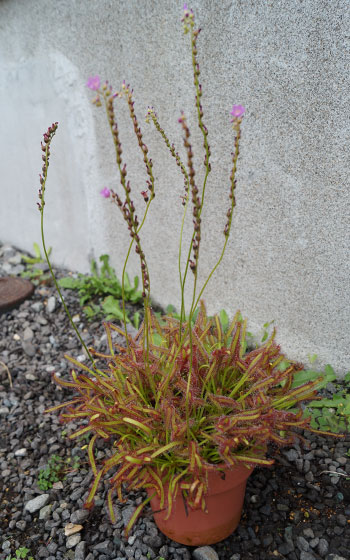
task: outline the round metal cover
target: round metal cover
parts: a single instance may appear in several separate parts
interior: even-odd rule
[[[34,291],[34,286],[31,282],[27,280],[22,278],[12,277],[0,277],[0,312],[6,311],[18,305],[23,301],[32,295]]]

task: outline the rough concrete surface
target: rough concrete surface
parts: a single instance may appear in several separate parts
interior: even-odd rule
[[[349,45],[350,4],[346,1],[288,0],[271,2],[228,0],[211,2],[196,0],[191,4],[202,31],[198,40],[204,112],[212,154],[212,169],[207,186],[199,286],[203,282],[222,247],[228,196],[232,140],[229,112],[233,103],[242,103],[247,109],[243,126],[233,233],[223,262],[204,295],[210,313],[224,307],[231,315],[238,308],[248,317],[253,331],[272,318],[278,328],[278,340],[291,358],[304,359],[311,353],[318,354],[318,367],[330,362],[341,374],[349,369]],[[129,237],[117,208],[97,194],[105,186],[119,189],[113,149],[104,112],[90,104],[92,94],[84,87],[88,76],[98,74],[118,88],[124,78],[135,90],[135,106],[154,165],[157,193],[142,235],[150,269],[153,298],[161,303],[178,305],[177,244],[182,212],[180,196],[183,192],[182,176],[154,128],[143,123],[148,104],[155,107],[161,123],[180,153],[184,154],[178,117],[184,109],[191,127],[193,147],[198,171],[203,159],[202,139],[195,120],[189,42],[181,28],[182,3],[173,1],[87,0],[1,0],[0,9],[1,218],[0,239],[28,250],[40,236],[37,206],[38,174],[41,168],[40,137],[49,124],[57,120],[60,126],[53,143],[47,190],[47,243],[54,246],[53,261],[86,272],[89,258],[107,252],[120,272]],[[118,119],[124,155],[139,215],[145,206],[139,192],[145,188],[146,180],[141,155],[134,137],[124,101],[118,99]],[[138,272],[137,261],[133,256],[129,267],[131,274]],[[191,228],[190,214],[185,229],[186,248]],[[198,184],[204,174],[197,172]]]

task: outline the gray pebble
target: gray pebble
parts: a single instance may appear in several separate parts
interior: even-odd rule
[[[122,511],[122,518],[124,523],[124,527],[126,527],[128,524],[130,520],[136,509],[134,506],[129,506],[131,505],[124,507]]]
[[[81,535],[78,533],[77,533],[70,536],[66,539],[66,548],[69,549],[73,548],[78,545],[81,540]]]
[[[89,511],[85,509],[75,510],[70,516],[70,519],[71,523],[75,524],[79,524],[84,521],[86,520],[89,515]]]
[[[290,450],[283,452],[283,453],[287,459],[291,462],[297,461],[296,460],[300,457],[295,449],[290,449]]]
[[[239,560],[241,559],[241,555],[238,553],[233,554],[230,558],[230,560]]]
[[[26,521],[24,520],[21,520],[17,521],[15,525],[17,529],[21,530],[19,531],[24,531],[26,527]]]
[[[52,313],[55,311],[56,307],[56,300],[55,296],[52,296],[48,298],[46,309],[48,313]]]
[[[94,546],[93,547],[94,551],[100,552],[103,553],[108,553],[110,546],[110,541],[107,540],[99,543],[98,543]]]
[[[337,526],[338,525],[342,527],[345,527],[347,525],[347,521],[346,517],[342,514],[338,514],[336,518],[337,522]]]
[[[290,542],[284,543],[278,547],[278,552],[283,555],[286,555],[290,553],[294,550],[294,546],[292,542],[288,541]]]
[[[15,451],[15,456],[18,457],[23,457],[27,454],[27,450],[26,448],[22,448]]]
[[[85,551],[86,545],[85,541],[80,541],[76,547],[75,551],[75,555],[74,560],[85,560]]]
[[[219,560],[218,554],[216,552],[212,547],[208,546],[205,546],[197,548],[193,551],[192,555],[195,560]]]
[[[309,544],[304,537],[300,536],[298,537],[297,538],[297,547],[298,547],[300,551],[308,551],[309,549]]]
[[[54,555],[56,552],[58,548],[58,544],[53,541],[51,541],[47,546],[47,551],[48,549],[49,553]]]
[[[321,538],[318,544],[317,549],[318,553],[323,557],[327,554],[329,547],[329,545],[326,539],[322,538]]]
[[[303,530],[303,533],[305,537],[312,539],[314,538],[314,533],[312,529],[311,528],[307,528]]]
[[[32,340],[32,339],[34,335],[33,331],[30,327],[26,327],[23,333],[22,337],[24,341],[28,341]]]
[[[300,558],[300,560],[316,560],[316,558],[313,553],[308,552],[304,551],[301,551]]]
[[[0,406],[0,415],[7,415],[9,412],[9,408],[5,406]]]
[[[36,350],[33,344],[28,340],[24,341],[22,341],[22,347],[25,354],[30,357],[34,357],[36,353]]]
[[[49,499],[49,494],[42,494],[27,502],[25,506],[25,509],[31,513],[33,513],[39,510],[45,506],[48,503]]]
[[[314,481],[314,477],[313,473],[309,470],[306,474],[305,477],[306,481],[310,483],[312,483]],[[305,462],[306,464],[306,461]]]
[[[159,548],[161,547],[163,543],[163,539],[158,534],[156,535],[145,535],[143,538],[143,542],[149,546],[150,546],[153,548]]]
[[[164,558],[166,560],[168,560],[167,559],[169,555],[169,549],[168,545],[163,545],[159,550],[159,556]]]

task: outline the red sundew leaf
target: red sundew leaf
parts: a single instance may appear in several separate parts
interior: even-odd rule
[[[97,372],[91,369],[86,365],[84,363],[80,362],[74,358],[65,354],[64,357],[67,360],[72,363],[80,369],[87,371],[93,376],[96,376]]]
[[[93,448],[96,440],[98,436],[95,434],[91,439],[89,443],[88,450],[88,455],[90,463],[93,473],[95,477],[97,476],[97,472],[96,465],[93,452]]]
[[[115,354],[113,346],[112,337],[110,328],[109,323],[105,322],[103,322],[103,325],[105,329],[107,338],[108,347],[112,356],[116,355]]]
[[[232,336],[233,336],[230,348],[231,363],[236,364],[240,357],[241,341],[241,328],[242,326],[240,322],[237,322]]]
[[[251,466],[258,465],[266,465],[266,466],[275,464],[273,459],[264,459],[246,455],[247,456],[235,454],[235,460],[246,463],[248,465],[253,465]]]
[[[293,444],[295,440],[295,437],[293,436],[289,436],[285,438],[282,437],[275,433],[272,433],[271,431],[269,438],[273,441],[280,445],[284,445],[282,446]]]
[[[215,395],[211,393],[207,393],[207,397],[213,402],[221,407],[236,409],[240,409],[239,403],[234,399],[233,398],[221,395]]]
[[[149,496],[151,497],[146,498],[136,509],[129,522],[124,532],[125,538],[127,538],[131,529],[137,520],[146,504],[153,498],[153,496]]]
[[[165,497],[164,492],[164,487],[161,480],[155,471],[150,467],[147,468],[149,474],[153,479],[155,482],[155,487],[156,487],[158,491],[158,495],[160,499],[160,509],[163,509],[164,505],[164,501]]]
[[[102,474],[103,470],[100,470],[97,474],[94,481],[92,485],[87,499],[84,505],[85,508],[90,509],[93,507],[93,500],[97,490]]]
[[[81,402],[81,398],[80,397],[70,401],[66,402],[61,404],[50,407],[43,412],[47,413],[52,412],[60,409],[65,407],[69,405],[75,404]]]
[[[116,519],[113,507],[112,499],[112,495],[115,490],[114,488],[110,488],[107,495],[108,510],[111,523],[114,524],[116,521]]]
[[[87,426],[85,427],[80,429],[69,435],[69,439],[74,439],[79,436],[87,432],[93,431],[91,426]]]
[[[127,475],[124,473],[129,473],[132,468],[132,464],[128,463],[120,467],[120,468],[117,473],[113,476],[110,482],[115,486],[117,486],[123,482],[126,478]],[[107,468],[107,463],[106,461],[105,468]]]

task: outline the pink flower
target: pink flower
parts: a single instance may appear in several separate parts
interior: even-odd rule
[[[100,88],[100,78],[97,74],[96,76],[93,76],[89,77],[87,82],[86,85],[89,89],[96,91]]]
[[[106,187],[105,187],[100,191],[100,195],[105,198],[109,198],[111,193],[109,189]]]
[[[230,113],[232,115],[233,119],[237,119],[241,117],[245,112],[245,107],[244,107],[241,105],[233,105],[233,107]]]

